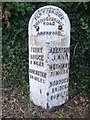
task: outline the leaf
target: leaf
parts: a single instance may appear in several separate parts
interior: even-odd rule
[[[62,114],[61,113],[58,117],[58,120],[63,120],[63,118],[64,118]]]

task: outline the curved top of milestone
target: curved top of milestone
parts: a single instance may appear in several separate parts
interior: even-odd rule
[[[70,32],[70,22],[68,17],[66,13],[60,8],[55,6],[49,5],[42,7],[35,11],[31,17],[31,18],[29,22],[29,36],[45,35],[57,35],[55,34],[62,36],[69,36]]]

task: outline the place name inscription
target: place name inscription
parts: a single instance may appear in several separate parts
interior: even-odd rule
[[[44,72],[32,69],[29,69],[29,73],[33,73],[31,74],[37,75],[41,77],[46,78],[46,75],[48,75]]]
[[[70,48],[64,47],[66,48],[58,47],[51,47],[49,53],[61,53],[70,52]]]
[[[57,63],[53,63],[49,64],[50,76],[54,76],[68,74],[69,72],[69,54],[70,48],[66,48],[56,47],[51,47],[49,50],[49,56],[51,57],[49,57],[51,61],[59,61]]]
[[[55,100],[59,99],[57,98],[64,99],[66,100],[68,97],[68,86],[69,80],[68,76],[69,72],[69,67],[70,65],[69,60],[70,48],[66,47],[58,47],[52,46],[54,47],[50,47],[49,50],[49,55],[52,62],[49,64],[50,76],[51,77],[59,76],[57,77],[59,78],[55,78],[54,82],[53,80],[51,81],[50,82],[51,96],[49,96],[50,98],[50,100],[54,100],[57,99]],[[60,79],[59,77],[62,75],[64,78]],[[65,75],[67,76],[64,76]]]
[[[56,86],[62,84],[69,82],[69,78],[65,78],[63,79],[55,80],[52,82],[50,82],[50,87]]]
[[[37,66],[44,67],[44,58],[43,51],[43,47],[31,47],[30,61],[30,64],[36,65]]]
[[[44,14],[50,14],[50,13],[55,15],[59,17],[61,19],[65,18],[63,16],[63,15],[57,7],[57,9],[50,7],[46,8],[43,8],[37,11],[37,13],[36,13],[34,18],[36,21]]]
[[[43,23],[43,25],[55,25],[55,22],[59,24],[63,23],[58,19],[50,16],[46,17],[45,17],[37,21],[36,22],[33,26],[36,28],[40,23]],[[47,23],[44,22],[47,21]]]
[[[37,35],[55,35],[62,36],[61,32],[59,31],[51,31],[53,32],[49,31],[40,31],[42,32],[37,32]]]
[[[60,96],[62,99],[65,95],[67,97],[68,96],[67,92],[68,86],[69,78],[65,78],[63,79],[55,80],[52,82],[50,82],[50,86],[52,95],[50,97],[51,100],[58,99]]]
[[[32,69],[29,69],[30,80],[31,79],[41,83],[45,83],[45,79],[47,74],[44,72]]]
[[[34,18],[35,22],[33,25],[33,26],[36,30],[37,32],[37,36],[40,35],[38,36],[43,35],[54,35],[63,36],[61,35],[65,36],[62,34],[62,31],[65,31],[63,29],[64,23],[62,22],[64,18],[63,14],[62,14],[58,8],[56,9],[50,7],[48,8],[43,8],[40,10],[36,12],[38,13],[36,13]],[[40,28],[41,24],[40,26],[41,23],[43,26],[55,26],[53,27],[57,26],[57,30],[53,31],[52,30],[48,31],[47,32],[47,28],[45,31],[40,31],[41,27]],[[48,14],[45,16],[43,16],[43,14]],[[56,17],[57,15],[58,17],[59,18]]]
[[[52,89],[52,93],[60,91],[65,89],[68,88],[68,85],[66,84],[62,85],[61,85],[57,87],[53,88]]]

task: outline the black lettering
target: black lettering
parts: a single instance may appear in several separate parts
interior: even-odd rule
[[[46,78],[46,76],[47,74],[43,72],[37,70],[31,69],[29,69],[29,72],[36,75]]]
[[[38,53],[42,53],[43,49],[43,47],[31,47],[31,52]]]
[[[54,92],[54,88],[52,88],[52,94]]]

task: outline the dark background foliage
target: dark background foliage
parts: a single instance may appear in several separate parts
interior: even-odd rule
[[[90,3],[70,3],[48,2],[44,2],[20,3],[18,2],[14,3],[10,3],[4,2],[6,3],[2,3],[2,45],[3,45],[2,49],[3,59],[2,57],[3,65],[3,84],[10,86],[16,87],[18,86],[23,89],[23,90],[27,95],[29,91],[29,84],[28,86],[29,81],[28,74],[28,25],[31,15],[39,8],[45,5],[54,5],[59,7],[65,11],[67,13],[71,23],[71,44],[70,51],[71,49],[70,77],[70,96],[72,96],[76,93],[80,93],[89,96],[90,90],[89,88],[90,84],[90,73],[89,75],[90,69],[90,42]]]

